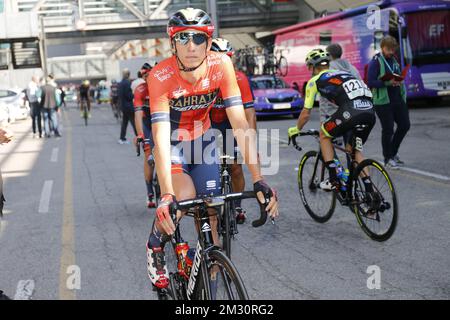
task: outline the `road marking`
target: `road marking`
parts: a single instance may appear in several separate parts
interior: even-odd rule
[[[446,181],[450,181],[450,177],[443,175],[437,174],[430,172],[417,169],[415,169],[403,166],[399,166],[399,170],[406,171],[409,172],[417,174],[422,176],[429,177],[439,180]],[[376,157],[372,157],[372,158],[377,160],[378,162],[383,163],[381,158]],[[388,172],[392,172],[399,171],[397,170],[393,170],[388,168],[387,170]]]
[[[50,200],[53,184],[53,180],[48,180],[46,181],[45,181],[42,189],[39,207],[38,213],[47,213],[49,210],[49,206]]]
[[[58,155],[59,149],[57,148],[53,148],[51,156],[51,160],[49,161],[53,162],[57,162],[58,160]]]
[[[440,180],[446,181],[450,181],[450,177],[442,175],[429,172],[411,168],[405,167],[400,167],[400,170],[406,171],[429,177],[434,178]]]
[[[60,300],[76,300],[76,291],[67,289],[67,279],[68,275],[67,272],[69,267],[75,264],[74,226],[73,203],[72,178],[72,129],[70,125],[70,121],[66,112],[63,113],[66,123],[66,146],[65,165],[64,198],[62,234],[62,249],[60,261],[59,295]]]
[[[14,300],[30,300],[35,288],[35,284],[34,280],[20,280],[17,286],[16,292],[14,298]]]
[[[2,234],[3,234],[5,230],[7,225],[8,225],[8,221],[7,221],[0,219],[0,240],[2,236]]]

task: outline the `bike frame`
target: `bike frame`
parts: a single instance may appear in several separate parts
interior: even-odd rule
[[[362,151],[362,141],[358,141],[359,138],[353,135],[351,144],[352,148],[352,152],[347,151],[345,148],[345,140],[344,143],[344,147],[339,146],[336,142],[333,143],[335,158],[339,159],[336,150],[343,152],[346,156],[347,163],[347,167],[350,173],[347,185],[346,196],[345,200],[340,193],[336,193],[336,195],[341,204],[350,204],[344,201],[352,199],[352,192],[354,184],[357,178],[356,175],[356,170],[358,163],[355,159],[356,150]],[[322,153],[321,148],[319,143],[319,149],[314,168],[313,177],[316,175],[319,162],[322,157]],[[320,179],[323,181],[325,172],[325,166],[323,165]]]

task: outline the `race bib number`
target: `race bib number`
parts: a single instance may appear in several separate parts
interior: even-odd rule
[[[356,98],[363,97],[367,97],[372,98],[372,94],[370,90],[367,87],[361,80],[353,79],[348,81],[343,84],[344,89],[349,99],[352,100]]]

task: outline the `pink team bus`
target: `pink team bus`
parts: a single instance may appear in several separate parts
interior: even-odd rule
[[[395,37],[399,42],[400,46],[397,56],[403,68],[410,64],[410,68],[405,79],[409,98],[424,98],[450,96],[450,1],[439,1],[433,0],[421,1],[387,0],[335,14],[275,31],[275,52],[286,57],[289,64],[288,74],[283,78],[290,84],[297,83],[301,89],[312,76],[305,66],[305,55],[311,50],[319,47],[324,48],[331,43],[337,42],[343,47],[343,57],[354,65],[364,78],[364,68],[370,61],[375,53],[379,51],[379,45],[382,37],[389,34]]]

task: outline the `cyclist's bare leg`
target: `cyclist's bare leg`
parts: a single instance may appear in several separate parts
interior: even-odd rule
[[[364,160],[365,159],[363,153],[360,151],[359,150],[355,150],[355,160],[357,164],[362,163]],[[368,177],[369,175],[368,168],[364,168],[360,175],[361,178]],[[352,147],[350,144],[346,144],[346,151],[350,153],[352,152]]]
[[[323,159],[325,163],[328,162],[333,161],[334,157],[334,150],[331,138],[325,135],[325,134],[321,129],[320,134],[320,143],[322,154]]]
[[[242,165],[241,164],[233,163],[231,166],[232,187],[233,192],[243,192],[245,188],[245,180],[243,172]]]

